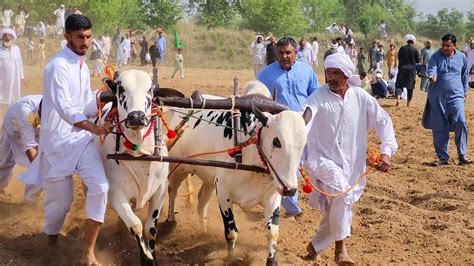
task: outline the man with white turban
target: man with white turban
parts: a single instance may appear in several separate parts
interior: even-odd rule
[[[396,98],[397,96],[396,106],[398,106],[404,88],[406,88],[407,94],[407,105],[408,107],[411,101],[416,80],[416,64],[420,63],[420,55],[418,51],[414,46],[416,40],[415,36],[411,34],[406,34],[405,38],[407,42],[407,45],[403,46],[399,49],[398,55],[399,69],[396,80],[397,80],[396,87]]]
[[[317,187],[329,195],[314,191],[310,195],[310,205],[314,207],[319,206],[324,215],[318,230],[307,247],[308,259],[318,260],[319,254],[335,242],[335,263],[353,266],[354,262],[349,256],[345,242],[351,233],[352,213],[352,206],[361,196],[366,184],[365,178],[352,189],[350,189],[363,174],[366,170],[368,132],[370,128],[374,128],[381,141],[380,149],[381,159],[378,169],[386,172],[390,170],[390,158],[398,148],[391,119],[387,113],[381,108],[376,99],[360,87],[360,79],[355,73],[355,67],[347,55],[335,53],[328,56],[324,62],[327,85],[322,86],[307,99],[305,115],[311,115],[312,119],[308,126],[308,140],[304,157],[305,165],[307,172]]]
[[[0,47],[0,116],[3,117],[7,110],[9,105],[17,101],[20,97],[21,81],[24,80],[23,66],[21,54],[19,47],[14,43],[17,37],[16,32],[9,28],[5,28],[0,32],[0,36],[2,39],[2,44]]]

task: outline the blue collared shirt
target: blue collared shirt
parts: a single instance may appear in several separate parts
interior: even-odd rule
[[[437,76],[437,80],[431,88],[429,92],[429,96],[436,95],[442,96],[448,98],[464,98],[468,90],[468,72],[466,56],[461,51],[456,50],[453,56],[449,57],[443,54],[440,49],[431,56],[429,63],[428,70],[428,76]]]
[[[278,61],[277,61],[264,68],[258,75],[257,79],[266,85],[269,90],[273,94],[275,87],[277,90],[277,102],[287,105],[292,111],[302,112],[306,100],[320,85],[318,80],[312,68],[309,64],[299,61],[295,61],[290,70],[286,70],[282,68]]]

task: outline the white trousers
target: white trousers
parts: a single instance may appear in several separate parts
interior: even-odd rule
[[[104,220],[107,202],[107,195],[109,186],[102,163],[99,152],[92,141],[90,142],[81,156],[76,169],[77,173],[81,178],[87,188],[86,203],[86,214],[87,218],[103,224]],[[45,218],[44,233],[48,235],[55,235],[59,234],[64,222],[67,213],[72,203],[74,190],[72,175],[53,182],[46,180],[43,183],[43,188],[45,192]],[[49,166],[45,159],[42,162],[41,168]],[[52,179],[57,180],[57,178]]]
[[[315,251],[319,254],[336,241],[343,240],[351,235],[351,227],[353,215],[352,211],[352,207],[354,203],[354,198],[352,193],[348,193],[348,194],[333,198],[326,196],[321,196],[320,203],[326,205],[320,207],[324,213],[324,216],[316,233],[313,237],[311,241]],[[319,187],[324,191],[333,194],[341,192],[326,185],[321,182],[317,182]]]

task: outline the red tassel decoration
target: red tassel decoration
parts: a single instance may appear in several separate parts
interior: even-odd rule
[[[312,190],[313,190],[311,185],[309,184],[307,184],[303,186],[303,191],[308,194],[312,192]]]
[[[168,128],[167,137],[170,139],[172,139],[176,137],[177,135],[176,131],[169,129]]]

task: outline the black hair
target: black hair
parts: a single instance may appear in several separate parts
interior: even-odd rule
[[[457,39],[456,36],[451,33],[449,33],[445,35],[440,39],[443,41],[447,41],[452,40],[450,41],[454,44],[456,44]]]
[[[77,31],[82,29],[87,30],[92,28],[92,24],[88,17],[87,17],[83,15],[73,14],[68,17],[65,22],[65,29],[66,33],[70,33],[74,31]]]
[[[296,50],[297,46],[295,40],[291,37],[282,37],[277,43],[277,48],[284,47],[288,45],[290,45],[294,47]]]

